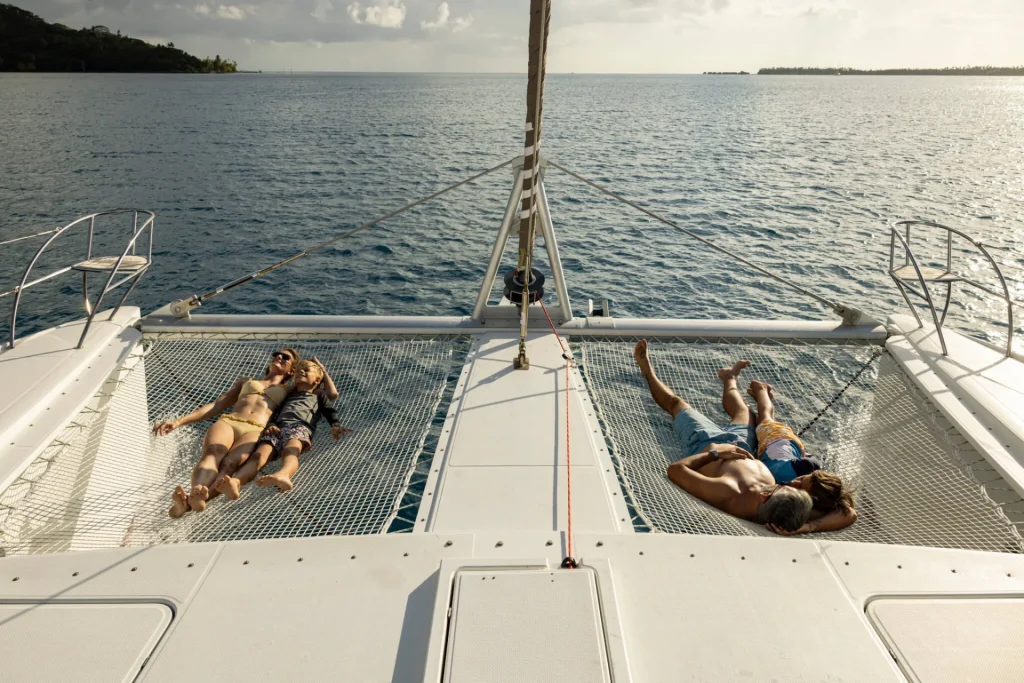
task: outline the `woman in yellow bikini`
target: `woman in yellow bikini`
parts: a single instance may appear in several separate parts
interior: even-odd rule
[[[222,415],[207,431],[204,438],[202,457],[191,473],[191,489],[187,493],[181,484],[174,490],[169,515],[177,519],[190,509],[197,512],[203,511],[209,498],[217,493],[209,489],[216,477],[220,463],[229,454],[233,454],[243,462],[254,449],[262,431],[273,412],[284,399],[288,391],[286,384],[300,358],[295,349],[285,348],[273,353],[263,379],[239,378],[228,391],[217,399],[178,419],[158,423],[153,430],[156,435],[165,435],[179,427],[201,421],[219,414],[231,406],[231,412]]]

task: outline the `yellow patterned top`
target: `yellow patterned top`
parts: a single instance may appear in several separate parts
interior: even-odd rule
[[[805,452],[803,444],[789,426],[779,422],[766,420],[756,426],[756,435],[758,439],[758,456],[763,455],[768,446],[772,443],[784,439],[791,440],[797,444],[802,454]]]

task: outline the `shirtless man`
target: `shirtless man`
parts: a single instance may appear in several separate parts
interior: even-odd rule
[[[692,495],[729,514],[787,532],[794,532],[803,527],[811,514],[812,500],[808,493],[797,488],[778,485],[768,468],[753,456],[754,429],[747,406],[735,382],[742,369],[750,365],[749,361],[739,361],[729,368],[719,369],[718,374],[723,383],[722,405],[732,420],[728,426],[720,428],[674,393],[658,379],[650,363],[647,340],[640,340],[635,347],[634,356],[657,404],[672,416],[676,433],[683,442],[688,456],[668,466],[668,479]]]

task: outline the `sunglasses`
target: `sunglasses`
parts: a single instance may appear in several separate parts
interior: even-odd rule
[[[769,494],[761,503],[765,503],[779,490],[787,484],[776,484],[773,488]]]
[[[282,352],[274,352],[271,357],[275,360],[287,361],[289,362],[293,361],[293,357],[290,354]]]

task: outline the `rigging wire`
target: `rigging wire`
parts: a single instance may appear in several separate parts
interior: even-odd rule
[[[850,308],[830,300],[802,287],[783,277],[738,255],[691,231],[686,229],[630,200],[548,159],[549,165],[595,189],[700,242],[718,252],[724,254],[756,271],[781,283],[796,291],[812,298],[826,306],[839,315],[844,315]]]
[[[52,234],[61,230],[59,227],[37,233],[23,236],[3,241],[0,241],[0,246],[1,246],[36,237]]]
[[[360,225],[272,265],[232,281],[218,288],[200,295],[195,295],[188,300],[198,305],[242,284],[264,276],[297,260],[314,253],[343,239],[349,237],[434,199],[514,163],[520,158],[516,157],[455,183],[429,195]]]

